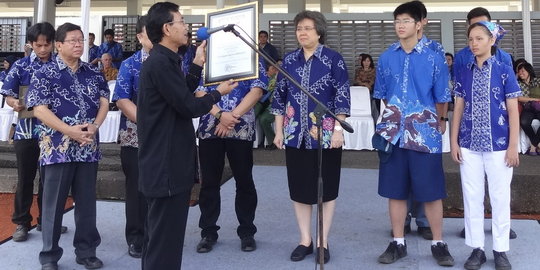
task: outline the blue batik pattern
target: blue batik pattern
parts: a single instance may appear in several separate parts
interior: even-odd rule
[[[508,149],[509,137],[509,133],[508,112],[506,106],[506,100],[512,98],[516,98],[522,95],[514,73],[511,67],[497,60],[495,56],[492,56],[479,68],[474,59],[465,65],[458,73],[455,90],[456,96],[464,99],[464,109],[459,131],[458,138],[459,145],[472,151],[483,152],[499,151]]]
[[[50,62],[34,73],[30,85],[26,101],[29,108],[45,104],[57,117],[68,125],[73,125],[89,123],[93,123],[98,112],[100,104],[100,97],[109,98],[109,90],[104,77],[96,68],[85,62],[79,61],[79,67],[74,73],[58,56],[55,61]],[[70,162],[96,162],[102,157],[99,148],[99,135],[95,137],[92,143],[82,146],[79,143],[58,131],[44,125],[39,125],[40,143],[40,165],[46,165]]]
[[[47,62],[42,62],[33,51],[31,55],[18,60],[14,63],[12,68],[6,76],[1,90],[0,88],[0,94],[13,97],[19,99],[19,86],[27,86],[30,84],[30,80],[35,71],[39,70],[44,65],[53,61],[54,57],[52,53]],[[38,119],[34,118],[22,118],[17,121],[14,137],[14,140],[32,139],[36,139],[39,137],[37,125],[40,123]]]

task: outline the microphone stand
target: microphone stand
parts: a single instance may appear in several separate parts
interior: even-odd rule
[[[341,120],[323,104],[318,100],[301,85],[286,71],[278,65],[272,59],[243,37],[234,27],[234,25],[229,25],[222,30],[226,32],[231,32],[243,41],[247,45],[259,55],[260,55],[280,72],[293,84],[297,87],[313,101],[317,105],[313,113],[316,117],[317,139],[319,145],[317,153],[318,155],[318,181],[317,204],[318,216],[317,229],[317,233],[319,241],[319,256],[318,261],[320,269],[324,269],[324,252],[323,217],[323,190],[322,167],[322,118],[325,113],[329,115],[334,119],[340,123],[344,130],[348,131],[350,133],[354,132],[352,126],[345,121]]]

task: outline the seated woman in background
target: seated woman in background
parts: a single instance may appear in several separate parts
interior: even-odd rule
[[[355,77],[353,85],[356,86],[364,86],[368,88],[370,92],[371,102],[375,101],[375,105],[379,113],[380,109],[380,100],[376,99],[373,99],[372,94],[373,96],[373,87],[375,80],[375,72],[374,63],[371,55],[364,53],[360,54],[358,59],[361,65],[356,69],[355,73]]]
[[[530,149],[526,152],[530,155],[538,155],[540,139],[540,129],[535,132],[532,126],[533,119],[540,119],[540,78],[536,77],[533,67],[530,63],[523,63],[519,65],[517,72],[518,74],[518,82],[524,96],[518,98],[518,101],[523,105],[523,109],[520,115],[520,125],[523,130],[529,139],[531,143]]]

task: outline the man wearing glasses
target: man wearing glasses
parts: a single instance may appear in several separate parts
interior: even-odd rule
[[[96,257],[96,248],[100,243],[101,239],[96,226],[96,183],[98,164],[100,158],[98,130],[105,118],[108,111],[109,88],[102,74],[89,64],[80,60],[85,43],[80,26],[66,22],[57,29],[55,46],[58,52],[57,57],[43,68],[35,72],[32,78],[26,100],[29,109],[33,109],[36,116],[44,124],[40,126],[40,162],[43,181],[43,217],[42,226],[43,248],[38,256],[43,270],[58,269],[57,263],[63,252],[58,243],[65,202],[70,190],[76,202],[75,217],[75,233],[73,241],[77,263],[88,269],[102,268],[103,262]]]

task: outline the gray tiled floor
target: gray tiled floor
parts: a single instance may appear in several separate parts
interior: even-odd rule
[[[307,257],[304,261],[293,263],[288,258],[298,239],[297,226],[289,198],[285,167],[257,166],[253,170],[259,197],[256,222],[259,232],[255,235],[259,246],[255,252],[247,253],[242,252],[236,232],[237,221],[234,213],[234,185],[231,180],[222,187],[222,211],[219,223],[221,227],[219,240],[213,251],[207,254],[199,254],[195,252],[195,247],[199,240],[199,230],[197,226],[199,211],[197,207],[190,209],[184,252],[183,269],[314,269],[314,255]],[[334,222],[329,239],[331,259],[324,269],[440,269],[430,255],[429,242],[413,233],[407,236],[408,256],[392,265],[381,265],[376,262],[377,257],[386,247],[389,240],[389,225],[386,200],[377,195],[377,170],[351,169],[343,169],[341,187]],[[124,204],[120,202],[109,202],[99,201],[98,206],[98,228],[102,237],[102,242],[98,249],[98,255],[105,263],[104,269],[140,269],[140,261],[128,256],[123,232],[124,220]],[[516,270],[539,269],[540,262],[538,237],[540,226],[537,221],[513,220],[512,226],[518,234],[518,238],[511,241],[511,251],[507,254]],[[41,248],[40,232],[31,231],[29,241],[22,243],[6,242],[0,246],[0,269],[14,270],[39,269],[38,254]],[[470,248],[466,247],[463,240],[457,236],[463,225],[463,219],[445,219],[445,238],[456,261],[455,269],[463,269],[462,265],[470,252]],[[72,210],[65,215],[64,223],[70,230],[61,237],[60,245],[64,248],[64,255],[59,263],[61,269],[84,269],[74,262],[73,248],[71,243],[74,231]],[[481,269],[494,269],[491,252],[487,252],[488,261]],[[487,234],[486,250],[490,250],[491,245],[490,230]],[[486,228],[490,227],[487,219]]]

